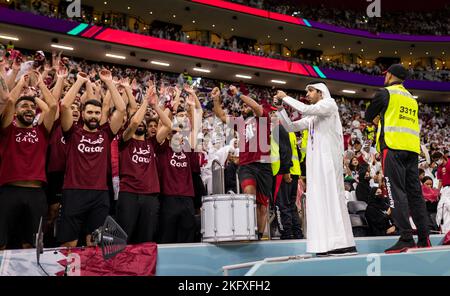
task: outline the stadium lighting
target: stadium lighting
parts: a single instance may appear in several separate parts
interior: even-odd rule
[[[206,73],[210,73],[211,71],[208,69],[197,68],[193,68],[194,71]]]
[[[234,75],[238,78],[248,79],[252,79],[252,77],[247,75],[238,74]]]
[[[69,46],[65,46],[57,44],[51,44],[51,47],[65,50],[70,50],[70,51],[74,50],[74,48]]]
[[[167,67],[171,65],[168,63],[157,61],[151,61],[151,64],[163,66]]]
[[[0,38],[10,40],[18,41],[19,39],[19,38],[12,36],[4,35],[0,35]]]
[[[356,91],[350,90],[342,90],[342,92],[350,94],[356,94]]]
[[[110,54],[107,53],[106,56],[109,57],[119,59],[126,59],[126,58],[125,56]]]
[[[281,84],[286,84],[286,81],[278,80],[271,80],[272,83]]]

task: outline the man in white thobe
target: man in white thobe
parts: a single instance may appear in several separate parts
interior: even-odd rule
[[[332,256],[356,254],[356,249],[350,219],[345,200],[343,165],[344,143],[341,123],[337,106],[328,89],[324,83],[317,83],[306,86],[307,96],[312,105],[307,105],[296,100],[279,91],[275,97],[279,104],[279,116],[282,123],[289,132],[295,132],[308,129],[309,133],[306,157],[307,197],[306,207],[307,231],[307,253],[315,253],[319,256]],[[283,103],[302,113],[303,119],[293,122],[283,108]]]

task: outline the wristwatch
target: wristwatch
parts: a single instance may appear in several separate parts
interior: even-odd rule
[[[239,98],[240,100],[241,94],[239,91],[236,95],[236,97],[238,100]]]

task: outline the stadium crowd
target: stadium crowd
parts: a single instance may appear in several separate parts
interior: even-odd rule
[[[252,118],[251,114],[273,118],[272,99],[276,90],[272,88],[193,77],[187,72],[176,74],[110,64],[101,64],[51,53],[10,50],[3,53],[0,65],[1,82],[0,105],[1,116],[0,150],[0,247],[31,247],[40,216],[46,216],[46,240],[55,245],[74,246],[90,242],[90,234],[101,225],[108,214],[113,215],[129,235],[129,242],[156,241],[161,243],[194,242],[200,239],[199,228],[195,220],[201,206],[201,197],[211,192],[212,162],[216,160],[225,167],[225,182],[227,190],[237,191],[236,170],[254,156],[239,145],[247,139],[223,122],[222,116]],[[362,201],[368,205],[364,213],[367,230],[362,235],[396,235],[396,228],[391,218],[381,168],[381,157],[375,148],[376,126],[364,121],[364,112],[370,102],[366,100],[352,100],[341,97],[336,98],[343,124],[345,147],[344,164],[347,202]],[[450,144],[450,105],[420,104],[422,151],[419,165],[424,194],[430,215],[430,227],[437,232],[445,210],[438,211],[439,191],[450,165],[448,161]],[[305,134],[297,133],[298,154],[305,158]],[[302,210],[301,198],[307,191],[304,182],[300,181],[296,205]],[[288,91],[292,97],[307,102],[303,92]],[[300,113],[292,112],[293,119],[300,118]],[[302,179],[306,171],[302,162]]]
[[[99,25],[150,36],[187,43],[247,54],[303,63],[332,69],[371,75],[381,75],[388,65],[378,64],[372,61],[367,64],[363,57],[359,62],[349,63],[342,63],[339,58],[311,57],[302,54],[296,55],[294,49],[288,49],[292,52],[288,55],[276,50],[271,45],[269,50],[265,44],[240,38],[232,37],[228,39],[216,34],[218,39],[206,38],[204,34],[190,34],[182,30],[182,26],[164,23],[156,25],[152,24],[146,24],[138,18],[131,23],[123,13],[116,16],[112,13],[102,13],[100,17],[94,17],[93,10],[83,9],[81,18],[73,18],[75,20],[95,25]],[[418,61],[408,62],[408,67],[410,74],[410,79],[444,82],[450,82],[450,71],[443,60],[440,66],[435,63],[425,64]],[[19,2],[10,1],[8,7],[10,8],[58,18],[68,18],[62,5],[58,7],[49,2],[37,0],[29,3],[25,1]],[[300,11],[306,14],[316,15],[317,11],[335,20],[337,11],[324,8],[316,8],[306,7]],[[244,3],[253,6],[272,5],[282,12],[287,6],[280,5],[276,6],[269,1],[261,1],[256,2],[252,1]],[[343,13],[349,20],[353,17],[348,11]],[[383,26],[387,23],[383,17]],[[430,27],[430,22],[423,20]],[[404,14],[397,17],[405,17]],[[427,26],[419,26],[423,28]]]
[[[391,33],[413,35],[437,35],[441,36],[450,35],[450,24],[444,20],[450,18],[450,6],[447,6],[443,9],[425,13],[409,11],[389,12],[383,11],[381,19],[376,17],[372,18],[367,17],[365,9],[358,11],[347,9],[337,9],[334,7],[329,7],[323,4],[317,5],[308,5],[300,1],[290,0],[230,0],[233,2],[271,11],[274,12],[300,17],[315,21],[353,29],[359,29],[369,31],[373,33]]]

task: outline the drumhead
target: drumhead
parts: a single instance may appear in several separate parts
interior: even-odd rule
[[[247,200],[253,202],[257,201],[255,195],[245,194],[214,194],[216,195],[211,195],[202,197],[202,201],[203,203],[207,202],[220,201],[242,200]]]

